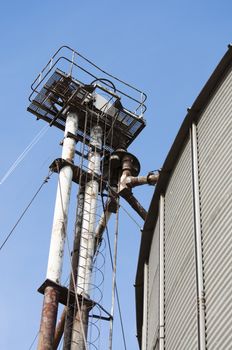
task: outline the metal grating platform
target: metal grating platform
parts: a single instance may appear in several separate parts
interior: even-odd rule
[[[124,108],[122,104],[120,91],[117,91],[114,84],[110,80],[104,79],[95,79],[91,84],[85,84],[73,78],[70,73],[67,74],[56,68],[54,72],[50,69],[43,79],[34,87],[32,86],[33,91],[29,99],[31,102],[27,110],[35,115],[38,119],[42,119],[50,124],[55,126],[64,131],[67,112],[71,110],[77,112],[79,118],[78,127],[78,133],[87,144],[89,142],[90,128],[95,124],[99,124],[105,132],[105,147],[107,151],[111,152],[119,148],[127,148],[133,141],[146,125],[144,118]],[[138,108],[145,108],[144,104],[140,103]],[[123,93],[122,94],[132,100],[138,101]],[[48,77],[47,83],[43,81]],[[51,71],[50,78],[48,75]]]

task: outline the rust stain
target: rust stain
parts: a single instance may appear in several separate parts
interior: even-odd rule
[[[59,294],[58,290],[53,287],[48,286],[45,290],[44,295],[44,302],[43,306],[41,322],[39,340],[38,346],[38,350],[52,350],[53,348],[54,337],[56,324],[59,295]]]

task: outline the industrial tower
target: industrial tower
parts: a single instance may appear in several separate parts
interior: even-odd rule
[[[62,155],[51,164],[50,169],[58,174],[58,183],[47,270],[46,279],[39,289],[40,293],[44,294],[44,299],[38,345],[38,350],[46,350],[57,349],[63,335],[63,349],[81,350],[86,349],[95,349],[96,347],[88,341],[88,328],[90,316],[107,320],[110,324],[110,339],[112,336],[113,308],[108,312],[99,301],[95,300],[93,294],[93,276],[94,262],[101,243],[104,230],[112,213],[118,214],[119,206],[119,196],[125,198],[141,217],[145,220],[146,212],[133,195],[132,188],[145,183],[156,184],[158,174],[150,173],[146,176],[138,177],[140,165],[136,157],[127,151],[128,147],[145,127],[144,113],[146,109],[145,105],[146,95],[141,91],[107,73],[76,51],[66,46],[62,46],[56,52],[32,84],[32,92],[29,98],[30,102],[28,109],[35,116],[64,131],[64,137],[62,143]],[[70,264],[71,268],[69,286],[61,286],[61,277],[65,243],[67,239],[66,231],[72,182],[78,183],[78,188],[75,233],[71,246],[70,257]],[[58,304],[64,304],[64,309],[60,322],[57,323]],[[113,274],[113,288],[115,288],[115,255]],[[93,314],[96,308],[101,309],[103,314],[99,315]],[[99,207],[103,211],[99,217]],[[78,163],[74,160],[78,156]]]

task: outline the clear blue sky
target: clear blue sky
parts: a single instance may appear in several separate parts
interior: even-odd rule
[[[56,49],[63,44],[68,44],[107,70],[144,90],[148,96],[146,119],[147,127],[129,150],[141,160],[141,174],[161,167],[167,153],[186,113],[186,108],[191,105],[225,51],[227,45],[232,39],[232,26],[231,22],[232,4],[230,0],[161,1],[151,0],[144,1],[128,0],[113,2],[104,0],[94,1],[2,1],[0,7],[1,52],[0,61],[1,134],[0,143],[0,178],[43,126],[43,121],[36,122],[34,117],[26,111],[31,83]],[[45,278],[56,187],[57,179],[55,174],[41,193],[0,254],[1,297],[0,302],[1,317],[0,322],[0,350],[28,350],[39,326],[42,297],[36,291]],[[52,127],[10,177],[0,187],[0,239],[3,240],[42,181],[52,160],[60,156],[61,150],[59,144],[63,133]],[[128,349],[133,350],[138,349],[136,337],[134,297],[134,282],[137,264],[140,235],[139,229],[122,210],[120,217],[120,230],[118,276],[118,284],[123,313]],[[144,206],[148,207],[154,189],[150,188],[134,190]],[[116,317],[114,344],[114,350],[123,349],[120,331]],[[132,211],[128,209],[141,226],[142,222]],[[102,338],[100,350],[107,349]],[[104,287],[110,291],[110,279]],[[68,231],[71,236],[73,228],[71,223]],[[70,208],[72,216],[75,208],[74,204]],[[74,187],[73,202],[74,202],[76,188]]]

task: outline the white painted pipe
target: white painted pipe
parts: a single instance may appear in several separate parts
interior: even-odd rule
[[[205,308],[204,287],[203,266],[202,247],[201,230],[200,207],[199,184],[198,164],[197,151],[197,133],[196,126],[193,122],[191,131],[192,149],[192,155],[193,177],[194,201],[195,225],[196,254],[197,266],[197,280],[198,292],[199,314],[199,338],[200,350],[205,350]]]
[[[159,251],[160,257],[159,259],[160,263],[159,278],[160,287],[159,308],[159,341],[160,347],[159,345],[159,350],[164,350],[164,298],[164,197],[162,194],[160,197],[159,222],[159,226],[160,224],[159,231],[160,229],[159,246]]]
[[[93,178],[86,185],[85,192],[85,196],[82,227],[80,249],[80,254],[78,271],[77,282],[77,290],[79,294],[83,294],[87,297],[89,297],[91,286],[92,262],[94,254],[95,234],[95,229],[97,206],[97,202],[99,187],[98,181]],[[89,153],[88,158],[88,172],[93,175],[96,174],[100,175],[100,164],[101,156],[99,151],[102,147],[102,131],[99,126],[95,126],[91,131],[91,138],[90,145],[92,148]]]
[[[80,246],[80,250],[77,279],[77,293],[89,298],[91,291],[91,281],[92,273],[95,242],[95,230],[97,206],[97,202],[99,187],[98,181],[94,179],[94,173],[95,174],[100,175],[100,166],[101,156],[100,151],[102,147],[102,129],[98,126],[94,126],[91,131],[90,138],[90,151],[88,155],[88,172],[93,176],[91,180],[86,184],[82,226]],[[79,327],[73,327],[71,350],[84,349],[84,337],[87,337],[87,324],[83,324],[82,330],[86,334],[81,334],[74,329]],[[76,320],[73,322],[82,322],[79,314],[77,312]],[[86,318],[85,316],[83,311],[83,317]]]
[[[51,239],[47,271],[47,278],[59,284],[61,276],[63,260],[64,248],[66,236],[66,232],[68,211],[70,199],[71,189],[72,183],[73,171],[71,166],[67,165],[60,170],[55,206],[53,222]],[[62,153],[62,158],[69,161],[73,161],[75,153],[75,148],[76,142],[73,138],[67,137],[68,132],[76,134],[78,126],[78,118],[76,113],[68,112],[66,121]]]

